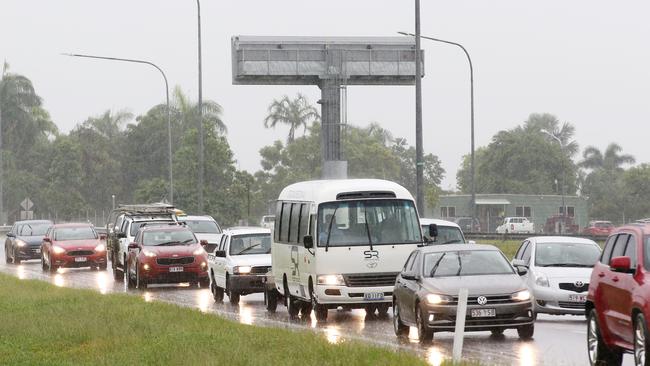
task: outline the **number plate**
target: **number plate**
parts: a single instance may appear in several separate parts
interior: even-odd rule
[[[86,262],[87,260],[87,258],[85,257],[75,257],[75,262]]]
[[[486,317],[496,317],[496,309],[492,308],[481,308],[479,309],[471,309],[470,313],[471,317],[475,318]]]
[[[569,300],[570,302],[585,303],[586,301],[586,295],[569,294]]]
[[[184,268],[182,267],[170,267],[169,270],[169,272],[183,272],[184,270]]]
[[[35,250],[34,248],[34,252],[38,254],[42,253],[41,252],[41,249],[40,248],[36,248]]]
[[[384,294],[381,292],[375,292],[371,293],[364,293],[364,300],[367,301],[379,301],[384,299]]]

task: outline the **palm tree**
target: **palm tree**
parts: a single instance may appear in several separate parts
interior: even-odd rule
[[[125,110],[114,112],[108,110],[98,117],[93,117],[89,118],[84,122],[84,126],[93,130],[111,141],[115,138],[127,121],[133,119],[133,114]]]
[[[296,98],[292,100],[286,95],[279,100],[274,100],[268,108],[268,114],[264,121],[264,126],[274,128],[279,123],[283,123],[289,125],[289,131],[287,143],[293,142],[295,138],[295,133],[298,128],[302,126],[306,132],[307,122],[312,121],[318,121],[320,116],[316,108],[311,106],[304,95],[298,93]]]
[[[595,170],[602,169],[608,172],[614,172],[622,169],[622,165],[635,163],[635,159],[632,155],[626,154],[620,154],[622,150],[622,147],[616,143],[610,143],[603,154],[598,148],[591,146],[588,147],[584,150],[583,155],[584,160],[579,165],[585,168]]]
[[[195,128],[198,124],[198,104],[193,103],[182,91],[178,85],[174,89],[174,107],[184,128]],[[202,105],[202,114],[203,122],[209,126],[216,133],[224,134],[227,133],[227,128],[221,118],[222,114],[222,108],[217,102],[210,100],[203,100]]]
[[[578,152],[579,148],[578,144],[575,140],[571,141],[575,133],[575,127],[569,122],[560,123],[556,116],[548,113],[532,113],[524,123],[524,129],[534,133],[538,133],[542,130],[546,130],[552,135],[559,139],[568,156],[572,157]],[[548,139],[553,139],[549,135]]]

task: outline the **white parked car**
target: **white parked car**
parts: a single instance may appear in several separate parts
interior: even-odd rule
[[[496,228],[496,232],[501,234],[516,233],[534,233],[534,223],[530,222],[526,217],[506,217],[502,225],[501,225]]]
[[[271,233],[270,229],[250,227],[252,228],[232,228],[224,230],[221,240],[218,246],[208,257],[209,274],[211,281],[210,287],[216,302],[223,302],[224,294],[228,294],[231,304],[239,303],[240,296],[255,293],[264,292],[265,287],[264,280],[267,273],[271,267]]]
[[[193,232],[199,241],[206,240],[209,244],[204,248],[208,253],[212,253],[218,245],[221,239],[222,233],[222,229],[213,217],[205,215],[207,216],[178,216],[178,221],[187,225]]]
[[[437,227],[437,236],[433,238],[433,244],[446,244],[467,243],[463,233],[459,225],[453,222],[439,219],[420,218],[420,223],[422,230],[422,232],[425,237],[429,237],[429,228],[431,224],[435,224]]]
[[[585,313],[585,304],[592,268],[599,258],[601,253],[600,247],[592,240],[572,237],[552,236],[545,237],[532,237],[523,241],[514,258],[513,264],[522,264],[530,269],[524,277],[535,300],[535,309],[536,313],[581,315]]]
[[[273,229],[274,227],[275,219],[275,215],[266,215],[262,217],[260,224],[260,226],[264,228]]]

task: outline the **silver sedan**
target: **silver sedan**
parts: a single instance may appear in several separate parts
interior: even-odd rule
[[[557,236],[550,236],[546,237],[532,237],[525,240],[519,248],[512,263],[525,265],[529,270],[524,278],[535,299],[535,313],[583,315],[590,276],[594,265],[600,256],[601,250],[597,243],[588,239]]]

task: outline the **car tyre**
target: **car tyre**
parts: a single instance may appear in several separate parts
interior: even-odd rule
[[[534,332],[534,324],[531,324],[523,326],[517,328],[518,335],[520,339],[525,340],[529,340],[533,338]]]
[[[47,270],[48,269],[46,264],[45,261],[44,257],[41,254],[41,267],[43,272],[46,272]]]
[[[408,335],[409,329],[408,325],[403,324],[401,320],[401,316],[399,308],[399,305],[395,302],[393,306],[393,323],[394,329],[396,336],[400,337]]]
[[[433,338],[433,330],[432,330],[426,326],[426,315],[420,307],[421,306],[417,305],[416,310],[416,324],[418,332],[418,337],[420,342],[423,343],[430,342]]]
[[[645,318],[642,313],[638,313],[635,317],[634,326],[634,360],[636,366],[650,366],[650,359],[646,358],[646,353],[648,349],[648,343],[649,339],[648,335],[648,331]]]
[[[589,314],[588,319],[587,342],[589,362],[591,366],[597,366],[601,365],[616,366],[622,364],[622,351],[619,349],[611,349],[605,344],[600,332],[600,328],[597,316],[596,310],[592,309]]]
[[[14,247],[13,254],[13,264],[19,265],[20,263],[21,265],[21,259],[16,255],[16,251]]]
[[[52,260],[51,255],[48,255],[48,268],[50,273],[56,273],[58,268],[57,266],[52,263]]]
[[[216,284],[213,279],[211,283],[211,288],[213,296],[214,301],[217,303],[222,303],[224,298],[224,289],[223,289],[216,285]]]
[[[143,290],[147,289],[148,285],[147,281],[141,278],[141,276],[139,270],[139,266],[137,263],[135,268],[136,272],[136,287]],[[128,277],[128,274],[124,274],[127,275]]]
[[[311,307],[314,311],[317,321],[321,322],[325,322],[327,320],[328,316],[329,310],[326,306],[319,304],[317,300],[313,289],[313,284],[312,286],[310,282],[310,289]]]
[[[10,258],[8,249],[6,245],[5,246],[5,258],[6,264],[11,264],[11,262],[12,262]]]
[[[238,305],[240,300],[240,295],[239,293],[234,291],[230,291],[229,293],[229,297],[230,303],[234,305]]]
[[[276,289],[271,289],[273,290],[265,290],[264,295],[266,310],[272,313],[276,312],[278,300],[279,295]]]
[[[114,280],[119,282],[120,281],[124,281],[124,271],[120,271],[117,266],[117,257],[116,255],[112,255],[112,268]]]
[[[378,314],[377,314],[379,318],[384,318],[388,317],[388,312],[390,305],[388,304],[381,304],[377,306],[377,310]]]
[[[502,336],[504,333],[504,329],[502,328],[495,328],[490,330],[492,335],[495,336]]]
[[[287,310],[291,318],[296,318],[300,310],[300,308],[297,303],[297,300],[292,297],[287,284],[285,280],[284,287],[284,293]]]
[[[208,288],[210,284],[210,280],[209,277],[204,277],[206,278],[202,278],[199,280],[199,284],[201,288]]]
[[[98,270],[103,271],[107,270],[107,262],[105,262],[103,263],[98,266]]]
[[[130,271],[130,266],[127,265],[127,268],[125,272],[124,273],[124,279],[125,279],[127,284],[127,288],[132,289],[136,287],[135,281],[131,278]]]

